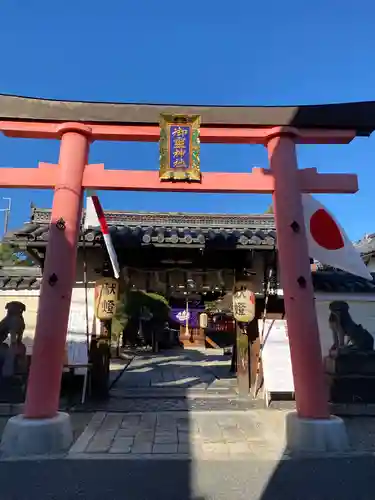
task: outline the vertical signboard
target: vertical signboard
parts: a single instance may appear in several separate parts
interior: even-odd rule
[[[262,356],[265,397],[268,405],[272,393],[281,393],[290,394],[294,393],[294,385],[288,335],[287,324],[286,320],[281,320],[265,319]],[[259,320],[259,330],[263,329],[262,320]]]

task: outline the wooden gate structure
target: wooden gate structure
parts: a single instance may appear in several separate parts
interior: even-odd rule
[[[301,193],[355,193],[358,188],[356,174],[320,174],[314,169],[297,169],[296,144],[348,144],[358,135],[369,136],[375,128],[375,102],[313,106],[275,107],[226,107],[96,103],[57,101],[0,95],[0,131],[10,138],[60,139],[60,154],[58,165],[42,163],[36,168],[0,168],[0,187],[5,188],[54,189],[54,196],[33,354],[24,413],[26,419],[54,418],[58,410],[62,365],[72,289],[75,278],[76,256],[84,190],[164,191],[210,193],[272,193],[276,220],[278,253],[288,327],[298,415],[310,419],[326,419],[329,413],[322,363],[301,197]],[[254,169],[246,173],[203,173],[199,182],[171,182],[160,180],[158,171],[108,170],[101,164],[93,165],[88,163],[90,145],[94,140],[156,142],[160,139],[159,117],[164,113],[201,116],[201,143],[262,144],[268,149],[269,169]]]

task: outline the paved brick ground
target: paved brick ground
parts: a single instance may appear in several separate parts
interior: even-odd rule
[[[262,401],[239,400],[235,393],[235,380],[229,372],[230,358],[218,355],[185,350],[155,355],[143,354],[134,358],[115,385],[110,400],[90,414],[72,413],[76,440],[68,455],[69,459],[92,458],[173,459],[233,460],[276,461],[285,455],[285,423],[286,409],[272,410],[261,409]],[[375,452],[375,418],[348,418],[346,422],[352,451]],[[121,373],[124,364],[118,363],[117,372]],[[0,418],[0,432],[3,423]]]
[[[230,459],[263,460],[277,460],[288,455],[285,451],[285,423],[286,411],[264,410],[240,411],[184,412],[134,413],[130,414],[97,412],[70,450],[69,458],[154,458],[165,459],[169,458],[220,460]],[[375,418],[346,418],[346,424],[350,443],[349,453],[375,453]]]
[[[120,414],[99,412],[94,415],[90,423],[70,450],[70,459],[98,454],[104,455],[128,455],[132,458],[146,458],[159,458],[164,455],[169,457],[173,454],[176,458],[221,459],[239,456],[263,458],[278,458],[283,451],[283,443],[271,429],[266,429],[264,425],[263,412],[256,411],[236,412],[219,412],[176,412]]]
[[[282,451],[282,443],[276,442],[272,432],[264,429],[261,414],[256,411],[248,411],[249,401],[239,401],[235,389],[236,380],[230,373],[230,357],[211,352],[201,352],[193,350],[178,350],[156,354],[144,354],[135,356],[111,391],[111,400],[104,405],[102,412],[97,412],[84,432],[76,442],[69,453],[71,458],[83,456],[124,456],[146,458],[167,457],[225,458],[237,456],[278,456]]]
[[[200,458],[213,460],[229,458],[277,459],[284,454],[285,423],[286,411],[293,409],[293,403],[288,403],[277,410],[264,410],[262,401],[239,400],[235,392],[235,380],[229,372],[230,358],[215,353],[179,350],[156,355],[147,353],[135,356],[114,387],[109,401],[96,408],[97,412],[70,451],[70,458],[88,457],[93,458],[105,457],[154,458]],[[352,451],[375,451],[375,418],[348,418],[346,422]]]

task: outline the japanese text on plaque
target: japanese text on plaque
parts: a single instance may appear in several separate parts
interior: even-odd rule
[[[190,153],[191,131],[191,127],[182,125],[170,125],[170,146],[169,150],[170,154],[170,164],[171,168],[176,169],[188,169],[190,166]]]
[[[104,320],[111,319],[115,313],[118,299],[119,286],[117,281],[112,278],[104,278],[97,281],[95,288],[95,314],[98,319]]]

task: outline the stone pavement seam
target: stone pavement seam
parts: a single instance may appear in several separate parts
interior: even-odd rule
[[[64,460],[68,457],[68,453],[61,453],[63,454],[43,455],[33,455],[21,457],[0,457],[0,463],[5,462],[30,462],[35,461],[39,462],[44,461]]]
[[[6,458],[0,458],[0,463],[7,462],[51,461],[58,460],[132,460],[188,460],[198,462],[202,460],[208,460],[227,461],[229,459],[236,462],[251,461],[264,462],[299,461],[314,459],[331,459],[346,458],[351,459],[367,457],[375,457],[375,452],[359,451],[361,452],[350,451],[346,452],[315,454],[292,456],[285,454],[278,457],[265,455],[260,457],[253,454],[240,454],[232,455],[210,454],[198,456],[193,456],[189,453],[160,454],[114,453],[79,453],[44,456],[38,455],[26,457]]]
[[[68,453],[80,453],[84,451],[88,446],[98,430],[99,430],[106,417],[106,412],[98,412],[93,415],[91,420],[86,427],[82,433],[71,447]]]
[[[110,459],[137,460],[188,460],[196,462],[203,460],[227,461],[229,459],[236,462],[248,461],[267,462],[271,461],[277,463],[283,461],[303,461],[313,459],[331,459],[346,458],[351,459],[367,457],[375,457],[375,452],[339,452],[337,453],[327,453],[292,456],[284,454],[279,457],[265,455],[260,457],[253,454],[237,454],[235,455],[229,454],[210,453],[199,456],[193,456],[189,453],[153,454],[117,454],[97,453],[93,454],[89,453],[80,453],[72,455],[68,455],[64,458],[68,460],[97,460]],[[0,461],[8,461],[6,458]],[[42,456],[39,460],[43,460]]]
[[[184,416],[188,415],[190,418],[190,415],[221,415],[248,414],[255,414],[260,410],[252,409],[242,409],[240,410],[202,410],[197,411],[191,410],[179,410],[171,412],[172,411],[161,411],[155,412],[161,416],[171,416],[174,418],[178,418],[179,415]],[[112,411],[105,412],[99,411],[95,413],[104,413],[107,415],[118,415],[131,416],[148,415],[148,413],[141,412],[137,411],[129,412],[110,412]],[[155,413],[150,413],[150,415]],[[277,410],[270,410],[273,411]]]
[[[277,462],[285,459],[289,460],[289,458],[279,457],[281,458],[269,457],[265,457],[259,458],[253,455],[243,454],[235,455],[227,454],[209,453],[198,456],[193,456],[188,453],[184,454],[184,453],[139,454],[127,453],[126,454],[114,453],[109,454],[105,453],[81,453],[77,454],[69,455],[65,458],[68,460],[109,460],[113,459],[128,460],[175,460],[187,460],[197,462],[204,460],[219,461],[228,461],[228,460],[241,462],[244,461],[257,461],[264,462],[273,461]]]

